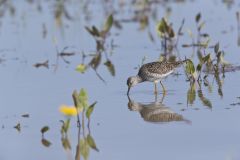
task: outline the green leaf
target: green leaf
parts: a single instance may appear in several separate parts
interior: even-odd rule
[[[92,30],[95,36],[99,37],[100,35],[99,31],[98,30],[95,26],[92,26]]]
[[[91,113],[92,115],[92,113],[97,102],[94,102],[93,104],[89,106],[86,112],[86,116],[89,120]]]
[[[88,27],[86,25],[85,28],[92,36],[95,36],[94,32],[92,31],[93,30]]]
[[[195,21],[198,23],[200,21],[201,17],[201,13],[198,13],[195,18]]]
[[[101,61],[101,54],[96,54],[92,59],[89,64],[90,64],[90,65],[95,71],[97,69]]]
[[[115,76],[115,70],[114,65],[110,62],[112,61],[108,60],[104,63],[105,67],[106,65],[108,69],[112,76]]]
[[[80,152],[84,159],[85,160],[87,160],[89,156],[89,153],[90,149],[88,143],[86,139],[81,139],[80,142]]]
[[[167,22],[166,22],[165,18],[160,19],[162,20],[157,24],[157,31],[160,35],[161,36],[162,36],[167,32],[168,28]]]
[[[198,58],[200,62],[202,62],[203,56],[202,52],[199,50],[198,49],[197,54]]]
[[[97,51],[101,52],[104,51],[104,43],[102,41],[98,41],[98,39],[96,42],[97,46],[96,47]],[[99,61],[100,63],[101,55],[102,54],[98,54],[99,58],[100,58]]]
[[[196,98],[196,94],[195,87],[194,85],[191,85],[187,93],[187,100],[189,104],[193,104]]]
[[[79,93],[78,98],[80,103],[83,107],[85,110],[88,106],[88,95],[86,90],[82,88]]]
[[[69,128],[70,128],[70,119],[69,117],[66,121],[62,121],[63,123],[61,129],[61,133],[64,134],[62,133],[67,133]]]
[[[43,134],[49,130],[49,127],[47,126],[45,126],[41,128],[41,133]]]
[[[198,96],[202,102],[204,106],[206,106],[210,108],[211,110],[212,106],[211,101],[205,97],[204,96],[201,89],[199,89],[198,92]]]
[[[107,33],[107,31],[108,33],[111,28],[113,24],[114,18],[113,20],[113,15],[111,15],[113,14],[109,15],[104,25],[103,32]]]
[[[193,62],[190,60],[189,59],[186,63],[185,69],[186,67],[186,72],[191,75],[193,75],[195,71],[195,68]]]
[[[63,148],[66,150],[71,150],[71,144],[67,136],[63,136],[61,139]]]
[[[74,90],[72,95],[75,107],[76,107],[78,111],[80,111],[84,108],[83,107],[79,99],[79,95],[77,91],[75,90]]]
[[[175,35],[174,31],[171,26],[168,26],[168,30],[167,31],[170,38],[173,38]]]
[[[217,54],[219,50],[219,41],[214,47],[214,52]]]
[[[86,26],[85,25],[85,29],[93,36],[95,36],[99,37],[100,35],[99,31],[98,30],[95,26],[92,26],[92,28],[90,28]]]
[[[199,73],[200,72],[202,68],[202,64],[200,64],[202,63],[198,64],[196,69]]]
[[[210,60],[210,52],[209,54],[202,58],[203,63],[205,63]]]
[[[87,136],[87,142],[89,146],[93,149],[97,151],[99,151],[99,149],[97,147],[95,142],[93,138],[89,133]]]
[[[80,64],[76,67],[76,71],[80,72],[81,73],[85,73],[85,72],[87,68],[88,67],[84,64]]]
[[[199,31],[205,26],[205,22],[201,22],[198,27],[198,31]]]

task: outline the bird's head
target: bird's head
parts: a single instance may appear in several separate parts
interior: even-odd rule
[[[133,77],[129,77],[127,81],[128,89],[127,93],[129,96],[129,92],[131,88],[132,87],[141,82],[141,80],[139,76],[131,76]]]

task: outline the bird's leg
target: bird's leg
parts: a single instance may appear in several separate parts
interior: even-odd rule
[[[157,103],[158,96],[159,95],[155,94],[155,103]]]
[[[154,94],[157,95],[158,93],[157,88],[157,84],[158,83],[154,82],[154,89],[155,87]]]
[[[163,94],[160,102],[162,104],[165,97],[165,94]]]
[[[161,81],[160,82],[160,83],[162,87],[163,91],[163,95],[166,95],[166,91],[164,86],[163,85]]]

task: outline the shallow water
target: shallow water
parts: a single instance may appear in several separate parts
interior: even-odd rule
[[[162,103],[173,112],[181,115],[192,123],[178,122],[153,123],[145,120],[139,111],[130,111],[129,106],[129,101],[126,93],[127,89],[126,78],[137,73],[136,67],[140,66],[143,56],[147,56],[144,63],[157,60],[161,51],[161,44],[154,27],[157,22],[150,18],[150,23],[148,27],[155,39],[155,43],[151,42],[148,36],[148,29],[140,31],[138,22],[122,23],[122,31],[113,27],[106,43],[110,44],[112,39],[117,46],[110,58],[116,69],[116,76],[112,77],[104,65],[99,66],[98,71],[107,83],[100,81],[93,70],[89,69],[86,73],[82,74],[75,71],[76,66],[81,62],[81,52],[95,52],[95,41],[86,31],[83,27],[92,25],[101,26],[106,17],[103,7],[104,2],[91,1],[89,5],[91,20],[85,21],[85,13],[82,8],[84,1],[73,1],[65,4],[69,13],[75,18],[71,21],[63,17],[63,26],[56,25],[54,17],[54,8],[55,2],[39,2],[42,6],[42,12],[36,11],[37,3],[30,4],[26,1],[18,1],[10,3],[15,7],[15,15],[11,16],[7,9],[1,18],[0,37],[0,56],[4,61],[0,63],[1,80],[0,87],[1,124],[0,134],[1,140],[0,151],[0,159],[8,160],[15,159],[74,159],[78,140],[78,128],[74,117],[72,121],[68,136],[71,146],[71,151],[64,149],[61,139],[61,121],[65,117],[58,111],[61,104],[73,105],[72,96],[73,90],[87,89],[90,103],[97,101],[91,120],[91,134],[95,141],[99,151],[90,150],[89,159],[203,159],[239,159],[240,142],[238,137],[240,130],[238,123],[240,110],[239,101],[238,84],[240,76],[240,72],[227,73],[222,85],[223,97],[219,96],[217,83],[211,75],[208,80],[212,85],[212,93],[203,85],[201,89],[204,96],[211,101],[212,107],[204,106],[201,100],[196,93],[196,98],[192,105],[187,103],[187,93],[190,86],[186,79],[183,68],[176,69],[179,76],[171,75],[163,81],[167,91]],[[235,65],[239,65],[239,48],[237,44],[237,29],[236,12],[240,9],[237,1],[230,8],[221,1],[188,1],[180,3],[174,2],[166,3],[166,6],[156,5],[158,11],[157,20],[166,15],[166,7],[170,7],[172,11],[169,17],[169,21],[173,22],[174,29],[178,29],[184,17],[186,22],[183,31],[185,35],[181,37],[178,48],[181,58],[190,57],[193,53],[192,48],[181,48],[182,44],[191,43],[191,39],[187,34],[187,29],[195,30],[195,16],[198,12],[202,12],[202,18],[207,22],[203,30],[211,35],[211,40],[213,45],[219,41],[225,53],[225,59]],[[152,83],[142,83],[131,89],[130,99],[137,103],[147,104],[156,102],[153,92],[154,87]],[[119,20],[128,18],[133,16],[133,11],[136,6],[126,5],[121,9],[115,1],[114,6],[118,11],[114,17]],[[66,46],[70,46],[69,51],[77,54],[66,58],[72,63],[67,64],[60,57],[56,68],[57,54],[55,49],[61,50]],[[51,129],[43,136],[52,143],[49,147],[45,147],[41,142],[42,137],[40,129],[47,124]],[[37,68],[33,67],[34,63],[49,61],[49,69],[43,67]],[[162,94],[160,84],[157,100],[161,102]],[[22,124],[20,133],[13,127],[18,123]],[[43,35],[43,23],[46,27],[47,33],[45,39]],[[31,117],[25,118],[20,116],[27,113]],[[196,86],[196,92],[200,87]],[[228,32],[224,35],[222,31]]]

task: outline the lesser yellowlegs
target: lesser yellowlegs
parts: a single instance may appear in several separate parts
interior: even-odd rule
[[[154,82],[155,89],[154,93],[157,94],[157,84],[159,81],[163,89],[163,94],[166,94],[166,91],[161,81],[161,79],[162,79],[170,74],[178,67],[182,64],[189,60],[187,58],[186,60],[173,62],[164,61],[160,62],[153,62],[142,65],[137,75],[129,77],[127,81],[128,89],[127,94],[129,94],[130,90],[130,88],[134,86],[139,83],[147,81]]]

